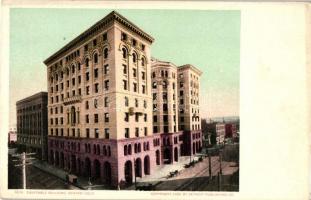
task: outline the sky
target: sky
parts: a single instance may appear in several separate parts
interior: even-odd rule
[[[191,64],[203,72],[200,82],[200,112],[202,118],[229,116],[239,116],[239,75],[240,53],[240,12],[232,10],[228,11],[202,10],[115,10],[153,37],[155,40],[151,47],[151,55],[158,59],[171,62],[176,65]],[[88,28],[111,12],[111,9],[34,8],[11,8],[10,13],[10,68],[9,72],[10,102],[10,127],[16,127],[16,101],[41,91],[47,91],[46,68],[43,61]]]

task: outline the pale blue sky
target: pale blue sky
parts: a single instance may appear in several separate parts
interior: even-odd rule
[[[239,74],[240,40],[240,11],[168,10],[116,10],[122,15],[155,38],[155,42],[152,46],[152,56],[162,60],[170,61],[177,65],[192,64],[204,72],[201,78],[201,93],[200,102],[202,118],[210,117],[239,115]],[[12,8],[10,12],[10,126],[14,126],[16,122],[16,101],[38,92],[47,90],[46,69],[43,61],[78,35],[113,10],[107,9],[72,9]]]

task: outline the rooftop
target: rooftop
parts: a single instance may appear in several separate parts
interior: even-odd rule
[[[17,105],[23,103],[36,99],[43,97],[46,97],[47,99],[48,93],[43,91],[42,91],[37,93],[36,93],[30,96],[20,100],[16,102]]]
[[[47,65],[56,59],[59,58],[60,55],[73,47],[83,40],[85,39],[95,32],[96,32],[107,26],[111,21],[116,21],[120,23],[134,32],[146,40],[151,43],[154,41],[154,38],[142,30],[130,21],[115,11],[112,11],[112,12],[105,16],[104,18],[97,22],[88,29],[82,33],[59,50],[44,61],[45,64]]]

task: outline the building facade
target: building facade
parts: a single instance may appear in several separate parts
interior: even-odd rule
[[[237,137],[237,125],[234,123],[227,123],[225,126],[225,138],[233,138]]]
[[[165,151],[163,147],[164,141],[170,161],[173,157],[172,150],[177,146],[176,137],[184,133],[177,130],[177,112],[175,111],[176,123],[166,128],[168,135],[153,134],[153,103],[150,47],[154,39],[135,25],[119,14],[113,11],[43,62],[47,65],[48,93],[48,148],[49,162],[70,172],[79,175],[96,179],[113,186],[134,182],[134,177],[140,177],[151,174],[155,167],[164,163],[165,157],[161,154]],[[180,144],[183,140],[183,136],[180,136]],[[170,119],[174,116],[171,114]]]
[[[32,152],[36,153],[35,157],[43,160],[47,160],[47,92],[41,92],[21,100],[16,103],[17,115],[17,143],[21,151]]]

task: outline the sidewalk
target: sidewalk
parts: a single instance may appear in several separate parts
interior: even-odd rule
[[[64,181],[66,181],[66,174],[67,176],[68,172],[54,166],[50,165],[46,162],[40,161],[41,160],[36,160],[34,161],[33,162],[33,166],[39,168],[39,169],[55,176],[63,180]],[[93,185],[89,185],[88,179],[84,177],[78,177],[77,179],[77,183],[73,185],[81,189],[87,190],[90,189],[103,190],[112,189],[111,186],[103,185],[97,185],[93,183],[91,184]]]

